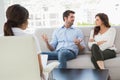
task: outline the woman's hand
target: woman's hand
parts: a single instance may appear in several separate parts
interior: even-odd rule
[[[43,73],[39,76],[41,76],[41,80],[46,80],[45,75]]]
[[[94,42],[94,39],[89,39],[89,42]]]
[[[97,45],[100,45],[106,42],[104,39],[103,41],[101,41],[97,42]],[[94,39],[89,39],[89,42],[95,42]]]
[[[101,41],[97,42],[97,45],[100,45],[106,42],[105,40],[103,41]]]

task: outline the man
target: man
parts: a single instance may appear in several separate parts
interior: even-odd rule
[[[68,59],[69,60],[76,58],[76,57],[78,54],[79,50],[82,51],[84,50],[85,46],[83,38],[83,35],[81,31],[77,29],[72,26],[75,18],[74,13],[75,15],[75,12],[70,10],[68,10],[63,13],[63,18],[64,22],[65,22],[63,26],[55,30],[52,37],[52,40],[49,44],[48,39],[46,35],[42,35],[42,37],[46,44],[48,48],[51,52],[42,52],[42,54],[48,54],[48,60],[58,60],[60,63],[59,68],[65,68],[67,67],[66,63]]]

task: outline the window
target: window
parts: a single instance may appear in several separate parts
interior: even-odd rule
[[[29,13],[30,13],[29,26],[31,28],[53,27],[63,26],[63,21],[62,16],[63,12],[68,9],[73,10],[76,12],[75,17],[75,23],[74,25],[79,27],[80,26],[93,26],[94,24],[94,18],[96,14],[100,12],[105,13],[107,14],[110,20],[111,25],[116,26],[120,25],[120,20],[119,22],[120,16],[120,0],[51,0],[28,0],[4,0],[5,6],[5,8],[12,4],[20,4],[28,9]]]

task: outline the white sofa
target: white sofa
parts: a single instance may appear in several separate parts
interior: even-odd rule
[[[120,26],[116,27],[115,27],[117,31],[116,40],[115,38],[115,43],[117,50],[117,57],[112,59],[106,60],[105,61],[105,68],[110,70],[109,71],[109,72],[112,80],[120,80],[120,75],[119,77],[120,73],[120,34],[119,36],[120,32]],[[90,58],[91,54],[88,48],[89,47],[86,47],[85,51],[81,53],[80,52],[80,56],[79,54],[76,59],[71,60],[67,62],[67,68],[74,68],[72,69],[77,68],[90,68],[94,69],[94,67],[92,63],[91,62],[91,56]],[[49,51],[47,48],[45,43],[41,37],[42,34],[47,34],[49,39],[50,40],[51,40],[52,34],[55,29],[56,28],[39,28],[35,30],[35,34],[38,38],[40,42],[40,46],[43,52],[44,51]],[[89,36],[90,34],[90,32],[93,27],[78,27],[83,31],[84,37],[84,38],[86,45],[87,46]],[[50,62],[53,60],[48,61]]]

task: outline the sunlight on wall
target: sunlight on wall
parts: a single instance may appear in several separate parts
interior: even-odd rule
[[[96,10],[96,12],[103,12],[107,14],[108,14],[109,20],[110,18],[110,23],[118,25],[120,24],[119,18],[120,20],[120,0],[101,0],[101,2],[97,5]],[[109,1],[109,2],[108,3],[108,1]]]
[[[76,12],[75,15],[75,21],[74,25],[77,26],[82,26],[86,25],[90,26],[94,24],[95,16],[96,14],[100,12],[102,13],[106,13],[108,16],[110,20],[111,25],[120,25],[120,20],[119,22],[120,16],[120,0],[51,0],[53,1],[49,0],[29,0],[29,2],[26,0],[5,0],[6,4],[5,4],[7,9],[9,3],[10,4],[16,4],[14,3],[20,4],[24,6],[29,10],[30,16],[29,23],[29,27],[34,28],[40,27],[39,28],[45,27],[43,28],[52,27],[58,27],[64,24],[62,17],[63,12],[68,9],[73,10]]]

